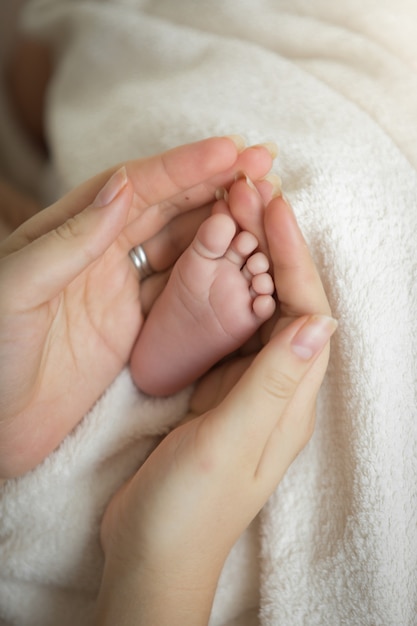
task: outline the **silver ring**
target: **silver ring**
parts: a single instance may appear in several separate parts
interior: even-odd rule
[[[129,255],[134,264],[138,271],[139,275],[139,280],[142,281],[153,274],[154,271],[148,260],[148,259],[142,245],[138,245],[133,248],[129,251]]]

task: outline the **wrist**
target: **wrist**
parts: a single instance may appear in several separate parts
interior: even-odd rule
[[[190,559],[184,554],[184,558],[164,561],[158,558],[151,562],[135,562],[117,557],[107,557],[97,607],[96,626],[153,626],[206,626],[210,616],[213,600],[223,563],[194,554]]]

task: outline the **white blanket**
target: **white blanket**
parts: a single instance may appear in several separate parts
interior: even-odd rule
[[[274,139],[281,147],[278,169],[322,275],[339,328],[333,341],[330,367],[320,396],[316,432],[260,515],[258,546],[247,533],[231,555],[221,580],[211,625],[259,623],[264,626],[332,625],[409,626],[417,623],[417,285],[417,122],[417,5],[414,0],[246,0],[239,3],[229,0],[32,0],[26,14],[26,27],[53,42],[57,64],[48,99],[47,120],[56,190],[60,193],[114,162],[158,152],[174,145],[214,134],[244,133],[250,143]],[[100,516],[110,494],[141,462],[157,439],[183,413],[188,394],[166,400],[147,400],[135,390],[126,370],[61,447],[30,475],[5,485],[0,496],[0,618],[21,626],[90,625],[103,561],[97,539]]]

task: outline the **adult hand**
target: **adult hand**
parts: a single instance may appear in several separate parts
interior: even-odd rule
[[[268,173],[272,163],[270,151],[261,145],[239,152],[239,142],[228,138],[213,138],[178,148],[152,158],[126,163],[124,167],[100,174],[24,224],[0,245],[0,282],[2,291],[0,305],[0,477],[16,476],[32,468],[47,456],[75,426],[125,365],[142,322],[140,291],[137,273],[127,254],[132,247],[149,239],[158,241],[156,234],[161,231],[160,246],[153,246],[148,258],[156,271],[168,266],[177,254],[176,245],[181,239],[176,226],[166,226],[179,215],[212,201],[217,187],[230,185],[237,170],[243,169],[255,178]]]
[[[169,434],[150,456],[134,477],[114,497],[103,520],[102,535],[106,563],[99,603],[98,624],[148,624],[194,626],[207,623],[218,578],[225,559],[235,541],[262,507],[295,457],[309,440],[314,426],[315,400],[327,366],[329,338],[336,328],[322,284],[291,210],[280,197],[271,201],[266,210],[265,227],[280,304],[280,316],[267,344],[257,356],[225,364],[204,378],[192,399],[189,419]]]

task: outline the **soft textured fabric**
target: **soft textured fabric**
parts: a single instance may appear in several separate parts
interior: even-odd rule
[[[248,532],[231,555],[221,579],[211,623],[268,626],[334,625],[411,626],[417,623],[417,344],[417,206],[417,40],[415,36],[417,6],[414,0],[243,0],[153,0],[32,0],[25,15],[25,27],[51,42],[55,49],[56,69],[48,96],[47,125],[52,154],[51,173],[58,194],[118,160],[151,154],[188,141],[215,134],[243,133],[250,143],[274,139],[282,148],[277,168],[322,275],[339,328],[333,340],[330,366],[319,399],[316,432],[260,515],[258,542]],[[156,440],[184,411],[188,394],[162,401],[146,398],[134,389],[126,370],[56,452],[30,475],[7,484],[0,495],[0,615],[7,623],[27,626],[90,624],[102,564],[97,527],[104,505],[116,486],[138,466]]]

